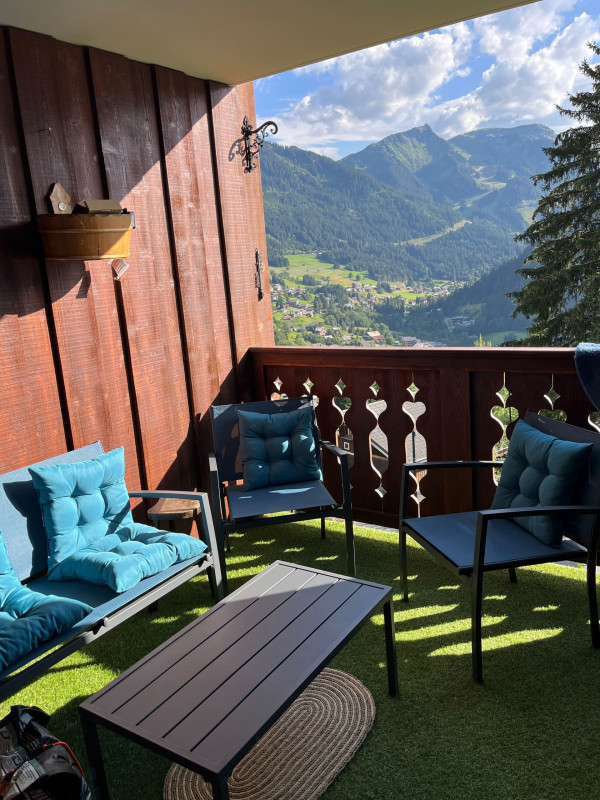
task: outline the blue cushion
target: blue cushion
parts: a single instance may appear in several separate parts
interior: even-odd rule
[[[14,664],[23,656],[31,652],[41,644],[70,629],[93,611],[90,606],[80,601],[36,593],[22,585],[13,570],[7,555],[4,542],[0,537],[0,671]]]
[[[579,473],[588,460],[592,445],[566,441],[548,435],[518,420],[510,440],[507,456],[502,469],[501,476],[491,509],[565,505],[569,501]],[[562,540],[561,520],[547,516],[515,518],[517,523],[548,545],[557,546]]]
[[[31,467],[30,471],[41,502],[49,549],[48,567],[50,580],[79,579],[107,585],[118,593],[128,590],[144,578],[158,573],[175,563],[203,554],[206,543],[183,534],[167,533],[133,522],[124,476],[125,469],[123,448],[118,448],[88,461],[46,466]]]
[[[49,575],[50,580],[85,580],[93,583],[107,585],[119,594],[133,587],[141,580],[164,570],[173,564],[201,555],[206,549],[206,543],[184,534],[163,532],[148,526],[133,522],[129,525],[120,527],[116,532],[105,536],[67,557],[56,566]]]
[[[320,480],[322,476],[317,460],[315,443],[312,430],[312,408],[304,408],[287,413],[263,414],[238,410],[240,438],[240,448],[243,470],[243,488],[247,491],[273,485],[289,484],[303,481]]]
[[[88,461],[29,468],[30,473],[39,495],[48,543],[48,569],[52,570],[56,565],[69,556],[106,535],[114,532],[122,525],[133,523],[124,476],[124,452],[122,446]]]
[[[580,381],[589,399],[597,409],[600,409],[600,344],[594,343],[580,343],[575,350],[575,364],[577,373]]]

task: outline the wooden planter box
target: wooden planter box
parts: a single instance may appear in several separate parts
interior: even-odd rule
[[[82,214],[41,215],[37,217],[39,231],[41,235],[46,259],[60,261],[126,258],[129,254],[131,228],[132,226],[131,213],[123,214],[91,215]]]

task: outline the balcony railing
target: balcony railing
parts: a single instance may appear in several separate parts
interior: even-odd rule
[[[401,464],[407,461],[503,458],[514,423],[527,409],[553,416],[579,426],[596,426],[600,417],[589,401],[576,375],[572,348],[448,348],[432,349],[398,348],[271,347],[251,349],[257,398],[311,394],[318,397],[317,420],[322,436],[352,453],[353,503],[357,520],[397,527],[398,521]],[[412,491],[413,512],[424,515],[489,507],[495,487],[492,474],[464,471],[416,471]],[[325,471],[335,469],[334,463],[325,463]]]

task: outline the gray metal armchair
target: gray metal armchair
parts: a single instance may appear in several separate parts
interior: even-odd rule
[[[533,428],[564,441],[592,444],[589,465],[577,480],[569,506],[538,506],[465,512],[410,519],[406,518],[409,490],[409,473],[416,468],[414,464],[404,464],[402,476],[400,523],[400,563],[402,600],[408,601],[406,536],[410,536],[456,576],[471,581],[472,593],[472,667],[474,681],[483,681],[481,626],[484,573],[494,570],[508,570],[510,581],[516,583],[516,567],[562,561],[587,562],[587,586],[592,644],[593,648],[600,648],[600,635],[596,581],[596,568],[600,527],[600,434],[528,412],[523,420]],[[549,546],[515,522],[518,517],[537,517],[542,515],[559,518],[562,523],[562,541],[556,546]],[[496,461],[419,462],[418,470],[499,467]]]
[[[226,592],[225,553],[225,539],[231,531],[321,518],[321,536],[325,539],[325,518],[330,517],[342,517],[345,522],[348,573],[355,576],[355,561],[351,493],[347,453],[331,443],[321,440],[315,422],[313,400],[308,397],[215,406],[211,406],[211,413],[215,451],[210,457],[210,467],[213,516],[223,571],[223,582]],[[341,474],[342,503],[338,504],[321,480],[307,480],[289,484],[268,486],[247,491],[239,482],[243,478],[238,417],[238,409],[261,414],[280,414],[308,408],[312,412],[312,434],[316,445],[317,464],[321,467],[321,448],[327,449],[338,458]]]

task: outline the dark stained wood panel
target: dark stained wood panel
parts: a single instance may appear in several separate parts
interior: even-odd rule
[[[52,303],[52,310],[69,414],[71,437],[76,448],[99,439],[106,450],[119,446],[125,447],[126,477],[130,489],[139,488],[140,478],[112,270],[108,261],[89,261],[57,262],[47,261],[46,270]],[[47,213],[47,193],[54,182],[59,181],[75,201],[86,198],[103,198],[104,193],[96,143],[95,125],[90,96],[90,89],[83,49],[37,34],[13,30],[11,35],[18,92],[37,213]]]
[[[103,156],[109,194],[135,213],[137,228],[132,235],[130,267],[122,283],[123,303],[141,440],[148,482],[151,487],[191,488],[197,484],[194,465],[193,427],[191,420],[166,213],[157,119],[151,68],[112,54],[91,49],[90,59]]]
[[[26,143],[37,213],[42,215],[48,211],[47,197],[53,184],[58,181],[70,195],[74,202],[83,198],[102,197],[103,193],[94,133],[89,91],[83,49],[40,34],[11,29],[10,35],[23,127]]]
[[[8,471],[62,452],[66,447],[60,403],[48,328],[38,252],[36,230],[32,224],[24,171],[23,156],[18,136],[5,37],[0,35],[0,186],[4,187],[0,194],[0,401],[2,409],[0,428],[0,471]]]
[[[238,368],[238,399],[247,400],[254,399],[251,392],[252,368],[247,357],[247,348],[253,345],[268,345],[274,342],[270,294],[268,279],[266,240],[264,229],[262,190],[259,165],[252,173],[244,173],[242,161],[236,150],[240,138],[242,121],[246,115],[255,125],[254,97],[252,83],[231,87],[210,82],[210,90],[215,137],[216,159],[224,236],[228,282],[232,317],[233,338]],[[261,252],[264,265],[263,278],[264,299],[259,300],[255,284],[255,249]]]
[[[156,81],[176,263],[180,292],[193,410],[199,422],[198,441],[204,482],[207,487],[208,453],[212,448],[209,410],[210,404],[236,402],[234,369],[229,331],[228,310],[220,242],[209,128],[207,90],[205,82],[162,68],[156,68]]]

